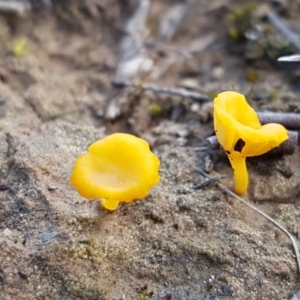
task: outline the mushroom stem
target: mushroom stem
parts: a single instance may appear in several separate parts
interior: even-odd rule
[[[119,201],[117,200],[109,199],[105,199],[103,198],[100,202],[101,206],[108,210],[114,210],[118,207],[119,203]]]
[[[267,112],[257,112],[259,119],[262,124],[274,123],[278,123],[289,129],[299,129],[300,127],[300,114],[294,113],[287,113]]]
[[[274,148],[273,150],[269,151],[274,154],[292,154],[294,151],[298,143],[298,132],[294,131],[288,131],[288,133],[289,139],[284,142],[276,148]],[[214,150],[218,149],[220,146],[216,136],[211,136],[207,138],[206,139],[211,149]]]
[[[248,185],[248,174],[246,164],[246,159],[243,157],[241,157],[233,159],[230,155],[228,155],[232,167],[234,171],[234,175],[235,183],[234,190],[237,194],[242,195],[247,191]]]

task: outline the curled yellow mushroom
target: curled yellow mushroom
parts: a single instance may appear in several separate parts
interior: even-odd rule
[[[151,188],[159,182],[159,172],[160,161],[151,151],[147,142],[142,139],[129,134],[121,133],[115,133],[95,142],[88,148],[88,152],[78,157],[75,163],[73,171],[69,182],[76,188],[80,195],[88,199],[97,198],[102,198],[102,206],[109,210],[115,210],[118,206],[120,202],[130,202],[135,199],[143,198],[149,193]]]
[[[267,124],[262,126],[255,111],[249,105],[243,95],[232,91],[227,91],[219,94],[214,100],[214,129],[218,140],[224,149],[229,159],[234,172],[235,182],[235,192],[239,194],[244,194],[248,186],[248,175],[246,165],[246,157],[257,156],[265,153],[276,147],[289,138],[286,128],[279,124]]]

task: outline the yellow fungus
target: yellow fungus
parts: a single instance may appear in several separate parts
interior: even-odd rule
[[[160,178],[158,172],[160,164],[159,160],[151,151],[147,142],[142,139],[129,134],[121,133],[115,133],[95,142],[88,148],[88,152],[78,157],[75,163],[73,171],[70,180],[71,184],[76,188],[80,195],[88,199],[97,198],[102,198],[102,206],[109,210],[115,210],[118,206],[120,202],[130,202],[136,199],[145,197],[150,191],[150,189],[158,183]]]
[[[248,174],[246,164],[246,157],[249,157],[261,155],[271,150],[279,145],[283,142],[288,139],[288,134],[286,129],[280,124],[267,124],[262,126],[255,111],[249,105],[243,95],[232,91],[227,91],[219,94],[214,100],[214,129],[218,140],[224,149],[229,159],[234,172],[235,182],[235,192],[239,194],[244,194],[248,186]]]

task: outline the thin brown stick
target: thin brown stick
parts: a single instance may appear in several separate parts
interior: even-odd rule
[[[255,206],[236,194],[232,191],[222,184],[218,183],[217,186],[223,191],[241,202],[264,217],[272,223],[287,235],[291,241],[293,246],[294,252],[295,253],[298,270],[298,275],[300,275],[300,255],[299,248],[297,242],[295,238],[286,228],[271,217],[259,209]],[[204,172],[200,169],[196,168],[196,170],[200,172],[203,176],[209,179],[210,178],[212,178],[209,176]]]
[[[292,154],[296,148],[298,143],[298,132],[294,131],[288,131],[288,133],[289,139],[287,140],[277,147],[271,150],[270,153],[275,154]],[[219,149],[220,145],[218,141],[216,136],[211,136],[207,138],[206,139],[211,149],[214,150]]]

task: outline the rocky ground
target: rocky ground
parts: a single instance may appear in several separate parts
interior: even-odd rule
[[[82,1],[69,0],[64,2],[54,1],[52,10],[38,7],[22,16],[2,14],[0,18],[0,254],[0,299],[68,299],[135,300],[158,299],[176,300],[233,299],[291,299],[299,290],[296,260],[290,240],[280,230],[247,207],[222,192],[213,184],[196,191],[193,186],[205,180],[194,167],[210,169],[212,175],[227,174],[222,183],[231,188],[233,184],[232,171],[226,157],[216,155],[206,148],[205,138],[212,134],[211,100],[198,101],[178,96],[156,94],[142,89],[141,84],[149,82],[159,86],[188,87],[211,98],[222,90],[231,89],[244,93],[255,108],[299,113],[299,69],[297,63],[287,64],[277,63],[273,56],[296,52],[263,18],[264,14],[274,8],[299,32],[300,2],[296,1],[256,3],[247,1],[240,7],[237,1],[218,0],[210,1],[152,1],[143,35],[149,67],[135,77],[136,86],[125,89],[110,86],[116,78],[125,23],[133,14],[137,1],[98,0]],[[68,183],[75,159],[94,141],[116,131],[129,132],[147,139],[161,161],[161,181],[145,199],[120,206],[115,212],[108,212],[99,207],[99,201],[85,201]],[[250,187],[246,198],[277,220],[299,239],[300,152],[297,148],[292,155],[281,156],[267,155],[249,160]],[[163,30],[162,20],[168,20],[171,7],[175,12],[184,12],[175,30]],[[269,34],[253,41],[240,38],[255,26],[267,26]],[[114,114],[108,110],[116,107],[120,110]]]

